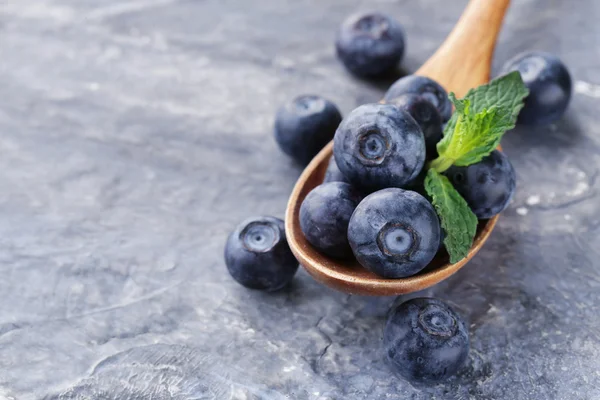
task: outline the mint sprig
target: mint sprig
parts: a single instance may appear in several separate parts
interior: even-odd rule
[[[515,71],[492,81],[488,84],[470,90],[464,98],[459,100],[451,93],[450,98],[454,105],[456,110],[444,131],[444,136],[437,146],[439,157],[433,161],[430,166],[439,172],[443,172],[452,165],[466,166],[479,162],[496,148],[505,132],[514,128],[518,114],[523,106],[523,100],[528,94],[528,90],[524,84],[519,73]]]
[[[440,174],[434,169],[429,169],[425,181],[425,188],[432,200],[433,205],[440,218],[442,228],[445,232],[444,245],[450,256],[450,262],[455,263],[459,261],[467,255],[470,249],[474,239],[477,227],[477,218],[465,200],[456,190],[446,176]]]
[[[477,88],[471,89],[463,99],[458,99],[450,92],[450,98],[455,107],[455,111],[444,130],[444,137],[437,145],[438,157],[430,163],[425,182],[425,188],[440,218],[442,227],[446,235],[444,243],[450,257],[450,262],[454,263],[466,257],[473,243],[478,221],[467,203],[442,173],[452,166],[466,166],[479,162],[496,148],[505,132],[514,128],[519,112],[524,105],[523,101],[529,92],[523,82],[519,72],[512,72]]]

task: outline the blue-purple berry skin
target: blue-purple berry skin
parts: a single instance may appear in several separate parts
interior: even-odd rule
[[[343,120],[336,132],[334,139],[334,156],[339,168],[348,181],[361,191],[368,192],[388,187],[402,187],[410,183],[418,176],[422,169],[425,161],[425,143],[423,134],[418,124],[406,111],[400,110],[393,105],[373,104],[366,104],[355,109]]]
[[[446,174],[456,189],[467,202],[476,216],[480,219],[488,219],[498,214],[508,207],[516,188],[516,176],[515,171],[507,156],[495,149],[491,154],[478,163],[465,167],[458,167],[454,166],[447,170]]]
[[[348,183],[348,181],[338,167],[334,156],[332,155],[328,163],[328,166],[326,170],[324,179],[324,183],[331,182],[344,182]]]
[[[427,159],[433,159],[437,157],[437,143],[443,138],[442,122],[439,113],[432,103],[420,95],[407,93],[386,102],[395,106],[409,113],[420,126],[424,136],[426,147]]]
[[[432,384],[446,380],[457,373],[467,360],[470,346],[467,326],[461,317],[449,306],[440,300],[431,298],[416,298],[403,303],[390,311],[384,330],[383,344],[387,356],[393,368],[403,377],[413,383],[419,383]]]
[[[440,239],[438,252],[444,250],[445,248],[444,239],[445,241],[445,233],[443,228],[441,229],[440,230]]]
[[[338,57],[349,71],[357,76],[369,78],[384,75],[395,69],[404,55],[405,43],[405,36],[403,28],[399,22],[387,15],[377,12],[353,15],[344,21],[338,30],[335,44]]]
[[[336,130],[342,119],[341,114],[336,105],[325,98],[315,95],[303,95],[294,99],[280,108],[276,114],[274,132],[276,141],[282,150],[301,165],[307,165],[321,149],[332,140]]]
[[[518,55],[507,62],[503,68],[502,73],[506,73],[514,71],[519,71],[524,82],[530,92],[525,101],[525,106],[521,111],[518,118],[519,123],[530,125],[539,125],[552,123],[562,117],[568,106],[572,93],[572,81],[570,73],[564,63],[557,57],[551,54],[543,52],[526,52]]]
[[[450,118],[452,114],[452,106],[447,93],[441,85],[429,78],[417,75],[409,75],[399,79],[389,88],[384,97],[384,101],[388,102],[404,94],[417,94],[423,97],[436,107],[443,122],[447,122]]]
[[[298,268],[298,263],[290,249],[286,239],[284,223],[281,219],[266,216],[249,218],[238,225],[228,238],[226,244],[224,253],[227,268],[232,277],[239,283],[247,288],[269,291],[277,291],[290,283]]]
[[[352,255],[347,235],[349,221],[355,209],[362,197],[350,184],[342,182],[329,182],[318,186],[311,191],[302,202],[299,216],[301,229],[306,239],[321,252],[329,256],[337,258],[346,258]]]
[[[374,273],[385,278],[402,278],[414,275],[427,266],[435,256],[439,248],[440,236],[440,226],[438,217],[432,205],[422,196],[416,192],[395,188],[388,188],[373,193],[366,197],[359,203],[350,220],[348,231],[348,239],[355,257],[362,266]]]

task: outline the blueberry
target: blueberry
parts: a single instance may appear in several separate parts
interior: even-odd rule
[[[445,233],[443,229],[440,229],[440,239],[438,251],[443,251],[441,250],[445,249],[444,241],[445,239]]]
[[[568,70],[561,60],[555,56],[544,52],[526,52],[518,55],[506,63],[503,69],[503,73],[514,71],[519,71],[524,82],[530,91],[529,95],[525,100],[525,106],[520,112],[518,122],[525,124],[547,124],[558,120],[564,113],[569,103],[572,91],[572,81]]]
[[[329,182],[318,186],[310,192],[301,204],[300,213],[300,226],[308,242],[325,254],[334,257],[343,258],[352,254],[347,237],[349,220],[354,210],[361,200],[361,196],[350,184],[342,182]]]
[[[326,172],[325,171],[324,183],[331,182],[348,182],[348,181],[340,170],[335,160],[335,156],[331,156],[328,165]]]
[[[491,154],[478,163],[465,167],[452,167],[445,172],[457,190],[467,202],[476,216],[480,219],[487,219],[503,211],[509,204],[515,191],[516,181],[515,172],[508,158],[498,150],[494,150]]]
[[[436,108],[427,100],[422,96],[408,93],[387,101],[391,104],[409,113],[414,118],[421,128],[425,139],[427,158],[432,159],[437,157],[437,152],[436,145],[441,140],[443,135],[441,118]]]
[[[349,243],[356,258],[362,266],[385,278],[400,278],[414,275],[423,269],[434,257],[438,251],[440,238],[440,226],[438,217],[432,206],[424,197],[417,193],[396,188],[388,188],[374,193],[366,197],[357,207],[350,220],[348,232]]]
[[[225,259],[228,270],[232,277],[242,285],[252,289],[274,291],[283,288],[291,281],[298,268],[298,264],[287,243],[283,221],[273,217],[255,217],[246,220],[237,226],[235,230],[228,237],[225,248]]]
[[[417,298],[408,301],[391,310],[385,325],[383,344],[389,360],[394,368],[407,380],[417,383],[435,383],[446,379],[457,373],[468,358],[469,346],[469,337],[465,323],[456,312],[442,301],[431,298]]]
[[[398,80],[389,88],[384,97],[384,101],[388,102],[406,93],[419,94],[436,107],[443,122],[449,121],[452,113],[452,106],[447,93],[439,84],[432,79],[416,75],[409,75]]]
[[[277,112],[275,120],[275,138],[281,149],[299,163],[305,165],[309,163],[312,159],[325,145],[331,141],[338,126],[343,118],[335,104],[319,96],[313,95],[305,95],[296,98],[291,102],[280,108]]]
[[[347,179],[360,190],[374,190],[387,187],[402,187],[416,178],[422,170],[425,159],[425,144],[422,131],[414,119],[406,112],[391,105],[373,104],[367,104],[357,108],[344,119],[337,130],[334,139],[334,155],[339,168]]]
[[[392,18],[384,14],[375,12],[352,16],[345,20],[338,30],[335,44],[338,56],[348,70],[357,76],[366,77],[377,77],[394,70],[403,57],[405,46],[405,35],[401,24]]]

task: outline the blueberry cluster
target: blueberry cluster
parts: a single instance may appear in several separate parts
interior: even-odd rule
[[[386,93],[382,104],[366,104],[355,109],[344,118],[334,103],[317,95],[299,96],[279,109],[275,119],[275,138],[281,149],[298,163],[305,165],[328,143],[333,140],[333,152],[323,182],[306,196],[300,208],[300,227],[308,242],[326,256],[340,259],[354,257],[363,267],[384,278],[404,278],[420,273],[443,248],[444,233],[437,214],[423,188],[426,165],[438,157],[437,146],[443,136],[443,126],[450,120],[453,108],[447,93],[437,82],[423,76],[409,75],[396,81]],[[420,298],[408,301],[391,310],[384,331],[384,347],[389,360],[400,375],[414,382],[437,382],[455,374],[467,359],[469,348],[468,331],[464,322],[452,308],[437,299]],[[290,284],[299,266],[287,243],[283,221],[273,217],[254,217],[243,222],[229,235],[225,248],[225,259],[228,271],[237,282],[249,288],[270,291],[278,290]],[[405,49],[404,31],[398,22],[380,12],[351,16],[339,29],[336,41],[337,55],[349,71],[361,77],[376,77],[393,70],[401,60]],[[529,124],[551,123],[561,117],[567,108],[571,94],[571,76],[560,59],[546,53],[531,52],[519,55],[505,65],[504,72],[519,71],[530,93],[519,116],[519,122]],[[452,166],[443,172],[479,219],[488,219],[503,211],[508,205],[515,190],[515,172],[507,157],[496,149],[479,162],[465,166]]]
[[[310,243],[324,254],[336,258],[354,257],[363,267],[384,278],[402,278],[414,275],[422,271],[443,248],[441,244],[443,234],[438,217],[431,203],[421,189],[425,164],[436,156],[436,145],[442,137],[442,124],[447,118],[451,105],[443,88],[433,80],[418,76],[407,76],[395,83],[385,96],[385,104],[366,104],[355,109],[342,120],[334,135],[334,157],[330,160],[324,183],[313,190],[302,203],[300,215],[301,229]],[[495,151],[480,162],[466,167],[449,169],[447,174],[479,218],[490,218],[507,208],[515,189],[515,174],[510,162],[501,152]]]
[[[338,58],[350,73],[362,78],[377,78],[393,72],[401,61],[405,52],[406,40],[403,27],[398,21],[387,15],[377,12],[351,15],[341,24],[337,32],[335,44]],[[519,54],[505,64],[502,70],[502,75],[512,71],[519,71],[530,92],[523,109],[519,115],[519,123],[529,125],[541,125],[555,122],[564,114],[570,101],[572,90],[572,80],[568,69],[559,58],[549,53],[538,51],[529,51]],[[413,76],[396,82],[386,93],[385,101],[392,104],[400,104],[404,107],[411,107],[408,103],[416,101],[407,99],[394,100],[403,94],[415,94],[426,98],[432,105],[436,107],[444,123],[451,117],[452,106],[444,90],[438,84],[423,77]],[[413,114],[425,134],[430,155],[435,151],[430,145],[439,133],[437,129],[432,127],[432,132],[423,126],[423,122]],[[429,121],[426,125],[431,125],[436,121]]]

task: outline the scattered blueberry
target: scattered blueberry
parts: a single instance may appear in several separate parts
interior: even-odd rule
[[[300,226],[307,240],[321,252],[332,257],[344,258],[352,254],[348,241],[347,234],[350,217],[361,200],[361,196],[350,184],[342,182],[329,182],[318,186],[310,192],[301,204],[300,213]]]
[[[389,88],[384,97],[384,101],[388,102],[404,94],[411,93],[420,95],[433,104],[437,109],[443,122],[449,121],[452,113],[452,106],[447,93],[439,84],[432,79],[416,75],[410,75],[399,79]]]
[[[441,140],[443,135],[441,118],[437,110],[432,103],[420,95],[408,93],[387,101],[391,104],[409,113],[414,118],[421,128],[425,139],[427,158],[432,159],[437,157],[437,152],[436,145]]]
[[[515,172],[508,158],[500,151],[494,150],[491,154],[478,163],[465,167],[451,167],[446,173],[456,189],[468,203],[475,214],[480,219],[487,219],[503,211],[508,205],[514,193],[516,184]]]
[[[324,179],[324,183],[331,182],[348,182],[348,181],[338,167],[334,156],[331,156],[328,165],[325,175]]]
[[[433,207],[424,197],[417,193],[396,188],[387,188],[374,193],[366,197],[357,207],[350,220],[348,232],[349,243],[356,258],[362,266],[385,278],[400,278],[414,275],[423,269],[434,257],[438,251],[440,238],[440,226],[438,217]]]
[[[298,264],[287,243],[283,221],[273,217],[254,217],[244,221],[229,235],[225,248],[225,259],[228,270],[234,279],[244,286],[254,289],[273,291],[283,288],[291,281],[298,268]]]
[[[435,383],[446,379],[457,373],[468,358],[469,346],[469,337],[465,323],[457,313],[442,301],[431,298],[416,298],[403,303],[390,312],[385,326],[383,343],[388,358],[393,366],[405,379],[417,383]]]
[[[301,164],[308,164],[312,159],[325,145],[331,141],[342,117],[337,107],[330,101],[315,95],[305,95],[296,98],[291,102],[280,108],[277,112],[275,120],[275,139],[283,151]]]
[[[336,44],[337,55],[349,71],[356,75],[364,77],[376,77],[387,73],[395,69],[403,56],[405,47],[405,36],[401,24],[392,18],[384,14],[376,12],[351,16],[343,22],[337,33]]]
[[[402,187],[416,178],[422,170],[425,159],[425,144],[422,132],[415,120],[406,112],[391,105],[373,104],[367,104],[357,108],[344,119],[337,130],[334,139],[334,156],[339,168],[347,179],[360,190],[374,190],[387,187]]]
[[[572,90],[572,81],[568,70],[561,60],[555,56],[544,52],[526,52],[518,55],[506,63],[503,69],[503,73],[519,71],[525,84],[530,91],[529,95],[525,100],[525,106],[520,112],[518,122],[526,124],[547,124],[558,120],[564,113],[569,103]]]

